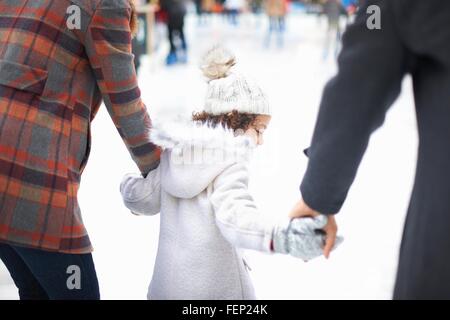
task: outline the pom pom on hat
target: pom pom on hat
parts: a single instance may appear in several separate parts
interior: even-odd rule
[[[222,78],[227,77],[231,68],[236,64],[236,60],[234,54],[228,50],[219,45],[216,45],[210,49],[204,56],[200,67],[204,75],[210,80],[214,80]]]

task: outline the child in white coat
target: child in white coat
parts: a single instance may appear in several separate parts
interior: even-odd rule
[[[161,214],[159,247],[148,295],[148,299],[256,299],[246,265],[239,249],[251,249],[269,253],[282,253],[308,260],[321,255],[325,235],[317,231],[326,225],[327,217],[293,219],[285,218],[276,223],[259,212],[248,190],[248,161],[253,149],[263,142],[263,134],[270,121],[271,114],[268,102],[260,88],[241,75],[230,70],[236,62],[231,53],[220,47],[215,47],[206,54],[202,68],[209,81],[204,111],[195,114],[189,122],[154,123],[151,133],[151,140],[163,148],[160,165],[145,178],[136,174],[126,175],[121,186],[124,203],[133,213],[141,215]]]

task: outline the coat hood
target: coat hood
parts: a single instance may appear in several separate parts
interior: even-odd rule
[[[220,125],[214,128],[188,119],[180,119],[176,121],[172,120],[168,121],[161,120],[153,123],[151,131],[151,141],[163,149],[161,161],[161,187],[168,193],[175,197],[189,199],[195,197],[206,189],[222,171],[231,165],[238,162],[248,162],[256,144],[251,137],[243,135],[235,135],[234,130],[225,129]]]

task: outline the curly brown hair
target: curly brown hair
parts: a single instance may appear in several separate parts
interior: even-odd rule
[[[246,131],[252,125],[253,125],[258,115],[257,114],[241,113],[236,110],[234,110],[226,114],[214,115],[204,111],[196,113],[194,112],[192,117],[193,121],[198,121],[201,123],[206,124],[214,128],[220,124],[223,128],[228,129],[232,129],[233,131],[240,130]]]

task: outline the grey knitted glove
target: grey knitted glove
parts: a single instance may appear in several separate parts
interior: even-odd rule
[[[274,228],[272,239],[273,241],[273,248],[275,253],[289,254],[293,256],[307,261],[323,255],[323,249],[325,242],[325,235],[321,229],[326,226],[328,219],[325,215],[321,215],[314,218],[299,218],[291,219],[287,218]],[[343,237],[337,237],[333,251],[343,241]]]

